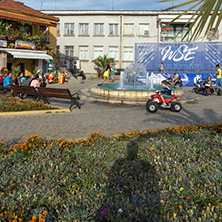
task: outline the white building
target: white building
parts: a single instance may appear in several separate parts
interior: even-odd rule
[[[111,57],[115,58],[116,66],[118,68],[124,68],[134,62],[134,47],[135,43],[146,42],[180,42],[188,29],[188,27],[183,29],[183,27],[195,12],[191,11],[178,20],[167,30],[166,25],[174,18],[184,12],[179,10],[171,11],[126,11],[122,10],[118,11],[78,11],[68,10],[64,11],[50,10],[51,11],[46,10],[45,13],[59,18],[57,33],[57,51],[66,55],[67,56],[78,56],[81,62],[81,69],[86,73],[94,73],[93,67],[91,61],[99,56],[107,55]],[[222,39],[218,30],[216,35],[212,38],[203,39],[201,36],[197,41],[218,41]],[[190,38],[187,35],[186,41]],[[192,19],[189,25],[193,23]]]

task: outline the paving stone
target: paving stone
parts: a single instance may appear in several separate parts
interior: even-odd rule
[[[160,109],[155,113],[150,113],[146,111],[145,104],[130,105],[128,104],[114,104],[99,102],[90,102],[85,99],[80,99],[81,109],[75,108],[72,112],[39,114],[28,115],[0,116],[0,138],[5,138],[12,144],[18,142],[20,139],[24,141],[27,136],[32,135],[40,135],[47,139],[56,139],[60,138],[72,140],[77,140],[88,137],[91,132],[96,130],[107,135],[116,135],[122,131],[128,132],[130,130],[139,130],[143,131],[147,129],[156,129],[171,125],[172,126],[184,124],[188,123],[193,125],[198,124],[212,124],[216,122],[221,122],[222,118],[222,97],[216,95],[203,96],[205,95],[198,94],[199,101],[192,103],[186,103],[182,105],[183,107],[179,113],[172,112],[169,110]],[[82,85],[78,82],[70,80],[68,84],[51,84],[46,87],[65,88],[69,88],[72,93],[84,89],[88,88],[92,85],[100,82],[102,79],[95,79],[91,80],[86,80]],[[69,109],[69,100],[50,99],[51,105]],[[189,93],[192,87],[184,87],[185,95]]]

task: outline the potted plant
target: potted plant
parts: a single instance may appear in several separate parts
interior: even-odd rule
[[[14,77],[17,77],[20,71],[20,67],[18,66],[12,66],[11,69],[12,73]]]
[[[13,43],[11,43],[9,44],[10,48],[14,48],[15,44]]]

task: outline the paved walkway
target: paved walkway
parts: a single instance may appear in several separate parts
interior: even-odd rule
[[[222,96],[218,96],[215,94],[207,97],[202,95],[198,95],[199,100],[195,103],[187,103],[183,104],[183,109],[178,113],[171,112],[170,110],[159,110],[154,114],[147,112],[144,105],[126,105],[91,102],[81,99],[80,102],[82,106],[80,110],[76,107],[72,112],[60,113],[51,113],[27,115],[0,116],[0,138],[8,139],[9,143],[14,143],[21,139],[23,142],[28,135],[40,135],[47,139],[58,139],[58,138],[74,140],[87,137],[91,132],[96,130],[107,135],[116,135],[122,131],[137,130],[141,130],[162,128],[169,125],[181,125],[182,123],[197,124],[197,123],[204,124],[208,123],[211,124],[222,121]],[[73,79],[67,84],[52,84],[47,87],[69,88],[72,93],[88,87],[93,84],[99,83],[102,79],[87,80],[82,84]],[[55,99],[51,99],[51,105],[65,108],[69,108],[69,101]],[[185,95],[191,91],[192,87],[184,87],[185,91]]]

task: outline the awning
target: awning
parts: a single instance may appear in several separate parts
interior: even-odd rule
[[[53,60],[52,56],[48,55],[44,53],[38,52],[27,52],[15,51],[7,50],[9,51],[5,51],[10,54],[15,58],[31,59],[38,59]]]

